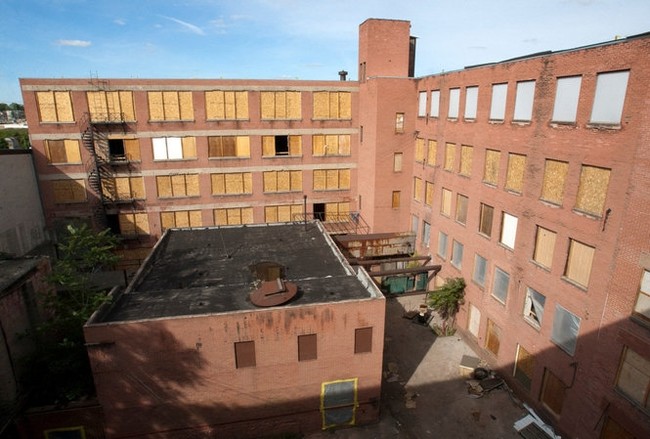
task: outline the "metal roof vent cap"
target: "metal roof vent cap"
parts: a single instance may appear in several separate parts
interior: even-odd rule
[[[297,293],[297,285],[291,282],[286,281],[286,268],[282,265],[278,263],[269,261],[263,261],[249,267],[257,279],[256,288],[250,295],[251,302],[256,306],[261,307],[266,307],[282,305],[293,299]]]

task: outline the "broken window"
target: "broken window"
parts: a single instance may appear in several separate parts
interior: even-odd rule
[[[514,114],[513,121],[530,121],[532,118],[532,113],[535,90],[535,80],[531,81],[523,81],[517,82],[515,102]]]
[[[56,123],[65,122],[75,122],[73,111],[72,103],[69,91],[37,91],[36,95],[40,120],[42,122],[52,122]]]
[[[498,353],[500,345],[500,329],[491,319],[487,319],[487,329],[485,347],[496,356]]]
[[[459,110],[460,88],[453,88],[449,90],[449,99],[448,118],[453,119],[458,119]]]
[[[538,292],[532,288],[528,287],[526,293],[523,315],[525,320],[536,328],[539,329],[542,325],[545,301],[545,296]]]
[[[500,243],[509,248],[510,249],[514,249],[515,245],[517,229],[518,222],[518,218],[503,211],[502,218],[502,225],[501,230]]]
[[[492,84],[492,95],[491,102],[489,119],[496,121],[502,121],[505,119],[505,115],[507,92],[507,88],[508,84],[507,83],[503,84]]]
[[[243,342],[234,342],[235,354],[235,364],[236,368],[254,367],[256,366],[255,349],[255,341],[245,341]]]
[[[505,304],[507,299],[508,294],[509,284],[510,277],[508,273],[502,270],[498,267],[495,267],[494,278],[492,292],[492,296],[496,298],[501,303]]]
[[[509,153],[508,156],[508,165],[506,179],[505,189],[519,194],[523,192],[524,176],[526,160],[526,156],[524,155]]]
[[[149,110],[149,121],[176,121],[185,120],[190,121],[194,119],[193,109],[192,92],[186,91],[151,91],[147,93]]]
[[[598,73],[597,78],[595,95],[590,120],[592,124],[620,124],[626,92],[629,74],[629,70],[616,72]]]
[[[141,157],[140,155],[139,140],[137,139],[131,139],[116,138],[108,140],[109,154],[109,160],[114,161],[126,160],[129,161],[140,161]]]
[[[535,363],[534,356],[529,353],[523,346],[517,344],[517,349],[513,376],[527,389],[530,390],[533,376]]]
[[[202,215],[200,210],[189,210],[183,211],[161,212],[161,226],[163,231],[169,228],[177,228],[200,227],[202,226]]]
[[[456,149],[456,145],[452,143],[446,143],[445,148],[444,166],[443,169],[447,171],[454,172],[455,161]]]
[[[477,110],[478,92],[479,89],[478,86],[472,86],[470,87],[466,87],[466,97],[464,117],[465,120],[472,120],[476,119]]]
[[[135,121],[135,112],[132,93],[131,91],[88,91],[86,94],[91,121],[96,122],[130,122]]]
[[[430,117],[439,117],[439,112],[440,94],[440,90],[433,90],[431,92],[430,113]]]
[[[472,165],[473,159],[473,147],[468,145],[461,145],[460,167],[459,172],[460,174],[468,177],[471,176]]]
[[[248,194],[252,194],[252,173],[248,172],[242,172],[238,173],[227,173],[211,174],[211,179],[212,195],[227,195]]]
[[[569,354],[574,355],[576,347],[581,320],[581,319],[557,303],[556,307],[551,336],[551,340],[563,350]]]
[[[64,140],[45,140],[45,150],[48,162],[52,164],[66,164],[71,163],[76,164],[81,163],[81,157],[79,147],[79,140],[68,139]]]
[[[623,353],[616,383],[616,388],[639,406],[646,412],[650,411],[650,360],[640,355],[628,346],[626,346]]]
[[[605,203],[611,171],[610,169],[603,168],[585,165],[582,165],[580,179],[576,201],[575,209],[584,212],[601,217]]]
[[[581,80],[581,76],[574,76],[572,77],[568,77],[558,78],[552,119],[553,122],[572,123],[576,121],[576,116],[579,99]]]
[[[456,208],[456,221],[465,226],[467,218],[468,202],[468,197],[457,193]]]
[[[198,174],[174,174],[176,175],[158,176],[156,178],[157,191],[159,199],[160,198],[185,197],[198,196],[200,195],[199,188],[199,178]]]
[[[587,245],[575,240],[570,239],[569,251],[564,275],[569,279],[583,287],[587,288],[589,281],[592,264],[595,248]]]
[[[232,91],[214,90],[205,92],[206,108],[206,120],[247,120],[249,116],[248,95],[248,91]]]
[[[359,328],[355,329],[355,343],[354,352],[355,354],[372,352],[372,339],[373,327],[367,327],[365,328]]]
[[[81,426],[77,427],[66,427],[62,428],[48,429],[43,431],[45,439],[84,439],[88,436],[86,436],[85,428]]]
[[[480,208],[479,229],[479,233],[491,238],[493,218],[494,207],[481,203]]]
[[[551,411],[555,416],[560,416],[566,395],[567,386],[554,374],[550,370],[545,368],[540,399],[544,406]]]
[[[215,225],[228,225],[253,224],[253,211],[252,207],[242,207],[240,208],[226,208],[214,209],[214,221]]]
[[[250,158],[250,140],[249,136],[210,136],[208,139],[208,154],[209,158]]]
[[[264,157],[283,156],[298,156],[302,155],[302,137],[300,136],[276,135],[278,136],[262,136],[262,154]]]
[[[533,260],[546,268],[551,269],[554,251],[556,239],[556,233],[537,225],[535,247],[533,256]]]
[[[647,323],[650,323],[650,271],[646,270],[643,270],[643,273],[636,303],[634,309],[634,315],[640,318]]]
[[[307,334],[305,335],[298,335],[298,361],[302,361],[317,360],[317,334]]]

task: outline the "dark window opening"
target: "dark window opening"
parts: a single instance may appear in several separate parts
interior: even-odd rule
[[[275,155],[289,155],[289,137],[285,135],[281,136],[275,136]]]
[[[116,214],[108,214],[106,215],[107,225],[108,227],[112,233],[118,235],[121,233],[120,229],[119,216]]]
[[[324,222],[326,218],[325,215],[325,203],[314,203],[313,205],[313,209],[314,219],[316,219]]]
[[[109,154],[111,159],[120,159],[124,160],[126,158],[125,154],[125,150],[124,143],[123,139],[108,139]]]

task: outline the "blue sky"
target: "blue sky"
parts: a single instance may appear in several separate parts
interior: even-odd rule
[[[350,71],[350,79],[357,80],[357,26],[368,17],[411,20],[411,35],[418,37],[416,60],[416,76],[458,69],[465,66],[503,60],[545,50],[559,50],[612,40],[617,36],[628,36],[650,31],[650,0],[156,0],[0,0],[0,54],[0,102],[22,102],[18,81],[20,77],[121,78],[197,78],[338,79],[337,72],[342,69]]]

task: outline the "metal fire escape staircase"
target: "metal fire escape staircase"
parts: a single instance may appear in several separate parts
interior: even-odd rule
[[[332,235],[363,234],[368,234],[370,231],[370,227],[359,212],[350,212],[343,214],[321,214],[307,213],[297,214],[292,217],[295,222],[300,222],[318,220],[322,222],[323,226],[328,233]]]
[[[90,158],[86,164],[89,185],[95,195],[94,199],[91,201],[93,221],[96,226],[101,229],[105,229],[108,225],[106,210],[106,203],[112,201],[110,195],[115,193],[115,187],[112,168],[108,160],[108,150],[106,134],[97,128],[93,123],[89,114],[84,117],[83,125],[82,140],[84,146],[90,153]]]

